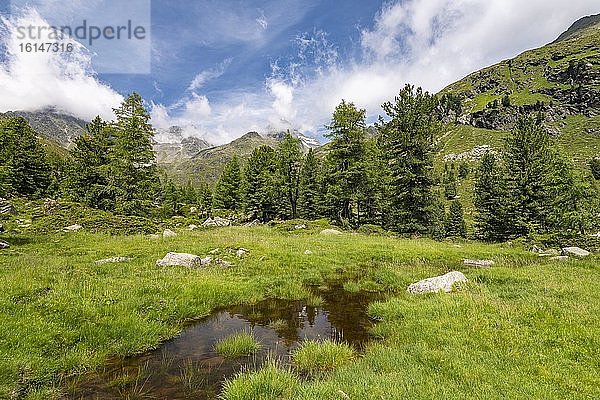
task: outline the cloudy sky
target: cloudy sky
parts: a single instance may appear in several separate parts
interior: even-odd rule
[[[292,127],[319,137],[335,106],[343,98],[367,109],[370,121],[376,118],[384,101],[391,99],[406,82],[413,83],[434,92],[473,71],[552,41],[574,21],[583,16],[600,12],[599,0],[402,0],[398,1],[328,0],[262,0],[254,1],[202,0],[192,2],[181,0],[162,1],[136,0],[126,9],[121,1],[94,0],[82,1],[43,0],[13,1],[12,6],[0,0],[0,110],[34,110],[53,107],[85,119],[98,115],[111,119],[111,108],[117,106],[124,95],[136,90],[143,96],[157,126],[166,127],[176,124],[194,127],[187,130],[216,144],[225,143],[251,130]],[[76,45],[71,53],[24,53],[16,36],[18,26],[75,24],[83,19],[94,19],[101,26],[122,23],[115,18],[128,19],[149,27],[144,41],[112,41],[92,46],[85,40],[66,39]]]

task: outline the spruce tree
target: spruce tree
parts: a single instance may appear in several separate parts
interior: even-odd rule
[[[277,168],[275,151],[269,146],[263,145],[254,149],[246,164],[244,171],[245,185],[245,211],[253,218],[257,218],[266,223],[276,215],[277,196],[278,190],[275,176]]]
[[[378,126],[381,136],[382,153],[386,159],[389,172],[390,210],[391,228],[399,232],[410,233],[426,233],[430,230],[433,201],[432,189],[434,182],[432,174],[433,170],[434,138],[442,128],[435,111],[437,104],[436,97],[408,84],[395,98],[394,102],[386,102],[381,106],[389,118],[386,123],[381,117]]]
[[[364,183],[366,175],[365,170],[365,120],[366,110],[357,108],[353,103],[348,103],[343,100],[334,111],[331,123],[328,127],[329,133],[325,136],[331,139],[330,150],[326,158],[325,182],[327,187],[326,201],[330,216],[340,223],[347,224],[354,226],[360,224],[357,206],[360,190]]]
[[[113,109],[117,119],[110,125],[114,132],[114,143],[111,155],[111,182],[112,188],[115,192],[115,211],[119,213],[139,215],[148,215],[152,205],[159,195],[160,185],[152,144],[152,139],[155,132],[150,122],[150,117],[143,105],[143,100],[139,94],[133,93],[123,101],[119,108]]]
[[[50,184],[50,166],[48,162],[46,152],[38,140],[35,133],[25,119],[21,117],[9,117],[0,121],[0,188],[7,194],[14,194],[33,197],[37,197],[46,193]]]
[[[466,238],[466,224],[464,220],[463,207],[459,200],[453,200],[450,204],[449,212],[446,217],[445,226],[445,233],[447,237],[457,237]]]
[[[302,163],[302,153],[300,140],[293,138],[288,131],[276,151],[278,176],[280,184],[279,189],[282,195],[282,208],[279,214],[285,217],[290,216],[293,220],[298,216],[298,200],[300,192],[300,182]]]
[[[447,167],[447,164],[445,164],[445,169],[443,178],[444,190],[444,195],[447,200],[452,200],[456,198],[458,194],[457,179],[454,170]]]
[[[481,160],[476,176],[474,192],[474,204],[476,208],[475,220],[477,233],[481,239],[491,241],[499,241],[508,239],[511,235],[512,231],[509,226],[507,211],[508,194],[506,188],[506,183],[503,170],[496,156],[492,152],[487,152]]]
[[[300,175],[300,186],[298,206],[298,210],[300,217],[311,220],[318,218],[320,214],[320,199],[321,197],[319,179],[319,163],[312,149],[309,149],[309,151],[305,156]]]
[[[213,204],[215,208],[236,211],[241,210],[242,204],[242,175],[239,161],[236,155],[234,155],[225,166],[223,171],[215,187],[213,199]]]

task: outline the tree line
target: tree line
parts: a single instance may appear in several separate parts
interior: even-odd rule
[[[119,214],[166,218],[182,213],[192,205],[205,217],[214,212],[234,213],[246,220],[303,219],[327,218],[341,226],[351,228],[372,224],[400,234],[463,237],[467,235],[462,199],[458,196],[458,184],[473,173],[467,163],[445,164],[442,172],[434,171],[436,140],[449,116],[461,114],[461,100],[452,94],[439,97],[407,84],[393,100],[382,104],[384,114],[375,125],[375,134],[366,126],[366,111],[345,100],[337,106],[327,127],[330,142],[316,154],[312,149],[304,154],[299,140],[287,134],[277,147],[259,146],[244,163],[236,155],[229,160],[213,189],[207,185],[178,184],[161,175],[155,163],[152,148],[153,128],[140,96],[134,93],[115,109],[115,121],[104,121],[97,116],[86,128],[86,134],[77,138],[66,162],[48,157],[26,121],[18,117],[0,119],[0,196],[19,195],[33,197],[53,195]],[[598,185],[592,178],[581,176],[566,157],[560,154],[539,118],[523,117],[506,139],[503,148],[486,153],[474,172],[474,235],[483,240],[498,241],[537,233],[570,232],[579,234],[598,227]],[[597,172],[598,160],[591,161],[592,172]]]

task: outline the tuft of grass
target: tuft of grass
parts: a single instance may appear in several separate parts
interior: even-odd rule
[[[300,384],[299,380],[290,370],[281,368],[273,361],[269,361],[267,365],[257,372],[245,372],[238,374],[233,380],[227,380],[224,384],[222,393],[219,399],[226,400],[281,400],[297,398],[298,391]]]
[[[256,353],[261,347],[260,343],[255,340],[252,334],[246,332],[242,332],[228,337],[218,342],[215,346],[217,353],[225,357],[232,358],[250,355]]]
[[[311,341],[307,341],[303,343],[299,349],[294,352],[293,356],[293,360],[298,369],[303,372],[312,375],[320,373],[332,371],[353,360],[355,355],[352,347],[344,343],[336,343],[329,340],[323,342]]]

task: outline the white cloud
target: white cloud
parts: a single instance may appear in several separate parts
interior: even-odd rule
[[[94,116],[99,115],[106,119],[113,119],[112,108],[118,106],[123,97],[96,78],[91,68],[91,56],[83,46],[73,40],[65,39],[62,43],[73,45],[73,52],[21,52],[20,44],[24,42],[19,40],[15,32],[17,26],[50,26],[35,10],[27,9],[23,13],[9,19],[2,16],[0,38],[8,53],[0,65],[0,111],[20,110],[31,111],[52,107],[90,121]],[[40,38],[36,40],[27,40],[31,43],[42,43],[48,39]]]
[[[224,74],[228,66],[231,64],[232,58],[228,58],[214,68],[202,71],[196,75],[190,84],[187,90],[192,91],[202,88],[208,81],[218,78]]]

